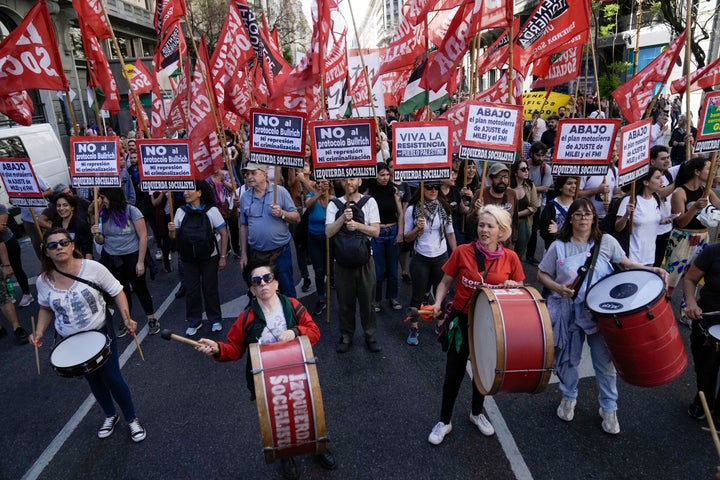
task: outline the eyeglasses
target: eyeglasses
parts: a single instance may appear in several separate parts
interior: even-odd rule
[[[428,192],[429,191],[439,190],[440,187],[436,185],[426,185],[425,188]]]
[[[522,172],[527,172],[529,169],[526,167],[520,167],[518,170]]]
[[[509,176],[507,175],[500,175],[492,177],[494,179],[502,180],[507,181],[509,180]]]
[[[61,239],[63,240],[48,242],[47,245],[47,249],[53,251],[57,249],[59,247],[66,247],[72,243],[72,240],[66,239]]]
[[[580,219],[584,219],[593,218],[593,213],[589,212],[576,212],[572,214],[573,218],[580,220]]]
[[[251,278],[251,284],[255,286],[260,286],[263,282],[267,284],[272,283],[275,279],[274,274],[272,273],[267,273],[261,276],[255,276]]]

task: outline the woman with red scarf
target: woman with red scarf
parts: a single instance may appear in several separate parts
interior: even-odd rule
[[[478,240],[473,243],[458,246],[443,267],[444,275],[437,289],[435,302],[433,306],[435,317],[439,316],[442,310],[442,303],[457,277],[457,291],[453,301],[451,312],[444,320],[451,322],[448,327],[448,338],[449,342],[441,409],[440,420],[434,427],[428,438],[430,443],[438,446],[452,429],[451,421],[453,408],[464,376],[469,353],[468,328],[468,312],[472,295],[476,288],[485,285],[501,286],[506,288],[521,287],[525,278],[520,259],[514,251],[503,248],[503,243],[509,239],[512,232],[510,215],[505,209],[496,205],[486,205],[479,211],[477,231]],[[482,412],[484,397],[473,382],[473,387],[470,421],[478,427],[482,434],[491,437],[495,432],[493,427]]]

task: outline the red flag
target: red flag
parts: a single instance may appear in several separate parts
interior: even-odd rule
[[[248,86],[252,86],[252,94],[256,105],[268,104],[270,96],[270,90],[266,81],[267,75],[263,74],[267,71],[262,66],[256,62],[250,71],[250,75],[248,79]]]
[[[391,106],[398,106],[402,100],[405,87],[412,72],[413,68],[409,68],[402,71],[395,71],[384,74],[380,77],[383,85],[384,97],[384,102],[386,107]]]
[[[130,113],[134,118],[138,119],[138,123],[147,127],[150,123],[147,113],[142,105],[140,105],[140,113],[142,117],[142,124],[139,118],[135,100],[130,96],[129,101],[129,109]],[[138,97],[138,103],[141,101]]]
[[[687,30],[670,44],[668,48],[644,68],[633,78],[619,87],[612,93],[612,97],[615,99],[622,114],[629,122],[636,122],[641,120],[652,98],[654,89],[657,83],[666,83],[672,69],[672,65],[675,61],[680,51],[685,44]]]
[[[99,0],[73,0],[72,5],[77,13],[79,22],[83,22],[85,31],[90,33],[95,36],[100,40],[108,39],[112,37],[112,33],[106,22],[102,6]]]
[[[507,63],[509,57],[510,29],[505,30],[491,46],[487,48],[483,54],[479,58],[477,62],[477,74],[478,78],[488,71],[493,68],[498,68]],[[517,32],[520,25],[520,20],[518,16],[513,23],[513,31]]]
[[[132,89],[136,95],[144,94],[150,92],[153,88],[153,79],[155,78],[147,69],[141,59],[137,58],[131,78],[130,83]]]
[[[589,29],[589,9],[587,0],[542,0],[538,5],[516,36],[514,40],[514,55],[517,59],[516,66],[528,66],[532,61],[541,57],[569,49],[575,45],[568,45],[567,39],[572,38]]]
[[[45,0],[39,0],[26,16],[20,25],[11,32],[0,44],[0,94],[4,95],[29,89],[38,89],[68,91],[69,85],[65,75],[54,32]]]
[[[238,71],[242,69],[254,55],[254,51],[242,19],[234,3],[231,3],[217,44],[210,62],[211,68],[214,93],[218,105],[223,105],[232,78],[238,76]]]
[[[13,121],[21,125],[27,126],[32,125],[33,103],[26,91],[23,90],[18,92],[11,92],[7,94],[0,95],[0,113],[4,114]]]
[[[428,14],[438,2],[438,0],[408,0],[403,6],[403,16],[409,24],[414,26],[422,24],[425,20]]]
[[[156,31],[156,37],[158,40],[166,38],[169,29],[186,16],[186,5],[184,0],[157,0],[155,13],[154,16],[154,24]]]
[[[494,103],[508,103],[508,93],[509,89],[508,80],[508,72],[506,71],[500,79],[489,88],[480,93],[476,98],[476,100],[484,101]],[[520,72],[516,71],[513,80],[514,87],[513,92],[513,104],[518,105],[522,105],[522,97],[524,77]]]
[[[250,122],[249,112],[251,99],[250,88],[247,68],[239,69],[235,76],[231,78],[227,86],[223,107],[226,113],[232,113],[238,115],[245,121]]]
[[[550,89],[554,87],[568,82],[576,78],[580,72],[582,61],[582,54],[583,46],[579,45],[564,52],[554,61],[550,63],[550,57],[545,57],[539,61],[547,61],[547,71],[538,79],[532,83],[531,88],[534,89],[542,89],[540,88]],[[539,75],[536,69],[533,73]]]
[[[404,17],[400,23],[386,50],[377,77],[385,73],[412,67],[416,61],[425,51],[424,40],[424,29],[422,25],[413,26]]]
[[[168,113],[165,108],[165,103],[162,97],[158,81],[157,81],[156,77],[153,77],[152,88],[152,101],[151,120],[150,124],[151,126],[151,136],[154,138],[162,138],[167,128],[167,124],[166,120]]]
[[[215,121],[213,115],[213,98],[209,97],[203,77],[209,78],[209,71],[208,66],[209,62],[206,44],[204,36],[202,36],[200,44],[193,79],[191,86],[191,98],[190,102],[188,123],[189,137],[193,142],[203,142],[216,128]]]
[[[195,180],[205,180],[216,170],[222,168],[224,164],[222,148],[219,141],[217,133],[213,130],[207,137],[199,141],[193,141],[193,158],[195,165]]]
[[[713,87],[714,86],[720,84],[720,57],[713,62],[692,73],[691,78],[691,91]],[[671,93],[684,93],[686,89],[686,77],[684,76],[679,79],[672,82],[671,85]]]
[[[90,66],[90,84],[94,87],[100,87],[105,95],[105,99],[101,108],[113,112],[117,112],[121,109],[119,104],[120,96],[117,86],[107,61],[98,41],[94,36],[87,35],[82,26],[80,27],[86,58]]]
[[[166,119],[168,129],[173,132],[188,128],[186,115],[188,103],[188,95],[190,76],[190,66],[188,61],[185,65],[184,71],[178,83],[174,98]]]

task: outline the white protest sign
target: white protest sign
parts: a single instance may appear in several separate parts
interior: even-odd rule
[[[616,136],[620,123],[619,119],[563,119],[558,123],[551,174],[555,175],[568,176],[582,176],[603,175],[607,174]]]
[[[249,148],[250,152],[250,162],[287,167],[302,168],[304,164],[304,150],[306,134],[306,124],[305,115],[288,112],[281,112],[265,109],[251,109],[250,142]]]
[[[450,178],[452,155],[452,122],[436,120],[432,122],[393,122],[393,141],[394,177],[395,181],[420,180],[441,180]]]
[[[45,207],[46,203],[29,159],[21,158],[3,158],[0,164],[0,175],[11,203],[16,206],[21,207]]]
[[[190,140],[173,140],[143,139],[137,141],[140,186],[143,191],[159,190],[182,191],[195,189],[194,172],[192,157],[192,149]]]
[[[649,169],[649,162],[651,143],[650,137],[651,125],[651,119],[647,119],[626,126],[621,129],[620,138],[620,152],[618,164],[618,186],[624,186],[645,175]]]
[[[70,142],[72,184],[76,187],[120,187],[119,142],[119,137],[71,137]]]

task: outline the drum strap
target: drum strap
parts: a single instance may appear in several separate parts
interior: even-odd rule
[[[578,276],[573,283],[574,294],[572,298],[574,300],[577,296],[581,288],[582,283],[587,276],[588,282],[585,290],[589,289],[595,265],[599,254],[601,242],[596,242],[593,247],[591,256],[588,257],[584,265],[578,269]]]
[[[60,274],[67,277],[90,286],[101,293],[106,304],[106,318],[105,322],[108,333],[112,339],[114,336],[114,330],[112,322],[110,320],[112,316],[111,306],[114,301],[113,297],[98,284],[92,281],[67,273],[61,271],[56,268],[55,271]]]

